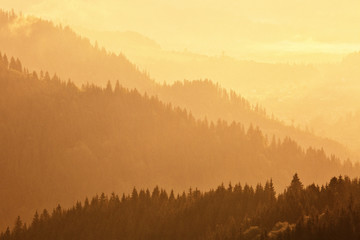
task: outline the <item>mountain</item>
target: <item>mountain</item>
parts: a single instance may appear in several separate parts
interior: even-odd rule
[[[356,114],[360,111],[360,95],[358,94],[360,90],[360,73],[359,69],[360,57],[360,52],[355,52],[345,57],[340,63],[334,64],[324,64],[317,67],[321,76],[316,87],[309,88],[303,94],[292,99],[288,98],[287,100],[277,104],[277,109],[281,109],[290,116],[298,121],[301,119],[308,122],[309,127],[313,128],[315,134],[333,139],[343,144],[353,151],[359,153],[360,149],[359,134]]]
[[[224,53],[217,56],[210,56],[194,53],[186,49],[183,51],[174,51],[162,49],[160,45],[152,40],[138,33],[128,32],[110,32],[92,31],[79,28],[75,28],[80,34],[100,43],[108,49],[114,52],[120,52],[124,54],[139,65],[143,69],[150,72],[152,76],[159,82],[173,83],[185,79],[210,79],[215,82],[220,82],[226,88],[242,92],[247,97],[259,100],[266,98],[277,96],[281,99],[290,94],[294,94],[294,86],[298,91],[305,87],[315,87],[317,80],[321,78],[321,73],[316,65],[306,64],[274,63],[259,62],[251,60],[239,60],[227,55]]]
[[[328,136],[332,136],[333,138],[340,139],[346,143],[346,144],[359,152],[360,152],[360,141],[359,137],[360,129],[360,110],[356,112],[349,112],[349,113],[345,115],[333,124],[329,126],[329,131],[327,132]]]
[[[161,100],[189,110],[197,118],[206,118],[211,121],[223,120],[241,122],[248,128],[251,123],[258,126],[269,136],[275,135],[282,138],[288,136],[294,139],[305,148],[311,147],[322,148],[329,154],[335,154],[343,159],[357,159],[358,156],[336,141],[316,136],[309,131],[305,131],[289,126],[264,113],[264,109],[251,103],[237,93],[225,90],[219,85],[207,80],[177,82],[173,84],[158,84],[149,77],[147,73],[139,71],[137,67],[121,54],[116,55],[91,44],[89,40],[78,35],[68,27],[56,26],[50,22],[33,17],[25,17],[6,12],[0,10],[0,44],[3,50],[10,56],[15,56],[20,58],[26,67],[39,71],[43,69],[56,74],[63,79],[71,79],[78,86],[88,83],[93,83],[104,87],[109,79],[114,84],[117,79],[123,87],[130,88],[135,88],[141,93],[147,92],[148,96],[157,96]],[[302,76],[306,78],[316,72],[312,67],[297,66],[291,67],[284,65],[274,65],[248,62],[240,67],[229,62],[220,63],[230,67],[227,71],[220,71],[224,80],[229,76],[233,75],[233,70],[239,68],[239,72],[252,76],[250,80],[243,77],[238,79],[246,79],[242,82],[251,84],[256,82],[258,87],[260,80],[267,89],[274,87],[274,80],[263,80],[268,76],[285,74],[280,81],[285,84],[291,76]],[[158,49],[157,45],[145,37],[132,33],[126,33],[116,38],[125,38],[127,43],[135,42],[148,48]],[[220,64],[216,61],[206,68],[211,71]],[[164,64],[163,71],[168,71],[172,67]],[[199,66],[193,68],[185,71],[195,71]],[[251,90],[244,87],[244,94]],[[293,80],[298,83],[302,78]],[[286,97],[287,95],[280,94],[279,97]]]
[[[56,75],[52,77],[46,72],[41,74],[24,70],[22,63],[18,60],[1,55],[0,68],[0,163],[0,203],[1,227],[7,225],[19,214],[27,221],[35,210],[61,203],[66,207],[72,205],[76,199],[82,199],[95,193],[119,191],[128,192],[135,186],[139,188],[150,188],[159,184],[168,190],[172,188],[177,192],[190,186],[197,186],[201,189],[208,189],[219,182],[230,182],[247,181],[250,185],[271,178],[281,189],[291,177],[291,173],[295,171],[302,175],[304,183],[323,183],[328,178],[335,175],[344,174],[355,177],[360,171],[360,166],[349,161],[343,163],[335,156],[327,156],[322,149],[309,148],[304,150],[293,140],[289,138],[280,139],[267,137],[258,127],[252,126],[246,128],[238,122],[229,123],[221,120],[215,123],[194,118],[188,111],[162,102],[154,97],[121,87],[118,82],[113,88],[109,82],[104,89],[92,84],[85,85],[80,90],[72,81],[63,82]]]
[[[316,136],[313,132],[319,129],[324,129],[324,126],[315,130],[304,130],[293,125],[287,125],[272,115],[270,116],[263,107],[258,104],[254,105],[244,98],[233,91],[228,91],[220,86],[219,84],[215,84],[208,80],[188,81],[184,81],[175,83],[170,85],[164,84],[160,87],[155,87],[156,93],[159,98],[166,102],[170,102],[177,106],[189,109],[196,118],[206,118],[210,121],[216,122],[219,118],[231,122],[233,121],[242,123],[247,127],[251,125],[259,126],[263,132],[269,136],[276,136],[281,138],[290,137],[297,141],[300,145],[306,148],[308,147],[323,148],[327,153],[336,155],[344,159],[350,158],[355,161],[359,158],[357,152],[351,150],[340,143],[335,141],[330,138]],[[332,137],[336,137],[333,133]]]
[[[100,49],[97,45],[93,46],[88,39],[80,37],[68,27],[56,26],[51,22],[33,17],[28,17],[18,16],[12,13],[0,11],[0,44],[5,51],[10,55],[20,57],[25,65],[31,69],[38,71],[45,69],[50,72],[57,74],[65,79],[71,78],[79,85],[89,82],[99,84],[104,86],[108,80],[120,80],[124,86],[141,90],[148,89],[154,84],[145,73],[140,72],[134,64],[130,63],[126,57],[121,54],[108,53],[104,48]]]
[[[282,193],[276,196],[272,182],[268,180],[265,185],[258,184],[254,187],[247,185],[236,184],[227,186],[221,185],[216,188],[206,192],[194,189],[176,195],[173,191],[168,192],[156,186],[153,190],[145,189],[138,191],[135,187],[131,194],[119,196],[114,193],[109,196],[102,194],[78,203],[66,210],[59,205],[51,212],[45,209],[41,212],[36,212],[32,222],[26,227],[19,216],[16,221],[12,230],[8,229],[0,235],[0,240],[8,240],[12,239],[23,240],[72,239],[83,240],[101,239],[105,240],[116,239],[170,239],[233,240],[240,239],[247,240],[314,239],[355,240],[360,237],[359,217],[360,213],[360,195],[358,190],[360,186],[358,179],[351,179],[347,177],[334,177],[325,185],[319,186],[314,184],[304,187],[296,173],[291,182]]]
[[[106,46],[106,48],[113,52],[123,52],[127,57],[129,53],[138,53],[139,56],[141,51],[145,51],[140,55],[146,55],[150,49],[157,50],[161,50],[161,46],[155,41],[139,33],[132,31],[126,31],[122,32],[118,31],[97,31],[76,27],[75,31],[88,38],[92,40],[97,41],[99,45]]]
[[[343,120],[345,116],[360,110],[359,85],[360,74],[359,70],[360,54],[356,52],[344,56],[343,60],[339,59],[339,62],[316,64],[264,63],[253,61],[238,60],[227,55],[209,56],[193,53],[187,50],[181,51],[172,51],[163,49],[155,42],[139,34],[123,32],[99,32],[80,29],[76,29],[83,35],[97,41],[112,51],[121,52],[138,64],[142,69],[146,69],[158,82],[176,83],[183,79],[210,79],[214,82],[221,82],[222,86],[241,92],[248,100],[261,103],[269,112],[273,112],[278,118],[282,119],[288,124],[293,122],[297,125],[306,126],[314,130],[316,135],[326,137],[340,142],[360,155],[360,143],[353,139],[360,137],[350,128],[339,128],[350,134],[345,134],[333,127],[338,122]],[[298,138],[299,142],[303,143],[302,139]],[[319,107],[308,107],[315,105]],[[266,129],[263,125],[262,129]]]

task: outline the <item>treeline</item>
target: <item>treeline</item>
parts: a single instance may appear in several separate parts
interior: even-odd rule
[[[329,183],[320,187],[314,184],[304,187],[296,173],[290,184],[282,194],[276,195],[272,181],[267,181],[265,185],[257,184],[256,187],[238,184],[225,186],[220,184],[216,189],[205,192],[190,188],[187,192],[179,194],[156,187],[152,190],[146,189],[138,191],[135,187],[131,194],[119,196],[114,193],[108,196],[103,193],[83,202],[77,202],[72,208],[64,209],[59,205],[50,213],[46,208],[40,213],[36,212],[31,223],[26,226],[18,216],[14,226],[1,233],[0,240],[21,240],[74,239],[79,240],[106,239],[181,239],[224,240],[299,239],[329,240],[336,239],[358,240],[360,236],[360,182],[358,178],[352,180],[347,177],[333,177]]]
[[[136,65],[131,62],[122,54],[110,52],[96,44],[92,44],[88,39],[75,33],[71,28],[62,26],[39,18],[21,15],[0,10],[0,47],[10,56],[19,57],[24,65],[30,69],[38,71],[45,70],[56,74],[63,79],[71,79],[79,87],[83,84],[89,83],[104,87],[109,79],[113,87],[118,79],[121,86],[131,89],[135,88],[143,95],[146,91],[149,96],[157,96],[163,102],[184,108],[191,112],[195,118],[206,118],[210,121],[216,122],[219,118],[229,122],[240,122],[247,128],[252,124],[261,128],[263,132],[270,136],[275,135],[281,139],[289,136],[305,149],[311,146],[317,148],[323,148],[329,154],[334,154],[343,159],[355,157],[351,152],[338,142],[316,136],[310,132],[298,129],[294,126],[287,126],[266,112],[264,108],[256,104],[251,104],[237,93],[226,90],[209,80],[189,81],[177,82],[173,84],[158,84],[146,72],[140,71]],[[283,67],[267,66],[263,64],[249,64],[239,70],[251,75],[264,74],[261,81],[267,82],[272,86],[280,79],[272,80],[268,77],[285,71],[294,77],[285,77],[287,83],[297,75],[291,68],[287,70]],[[254,82],[252,78],[248,79],[243,76],[235,80],[239,82]],[[233,73],[224,71],[224,80]],[[238,66],[231,66],[230,69],[238,69]],[[242,94],[246,94],[247,88],[244,88]],[[178,75],[178,79],[182,80],[183,76]]]
[[[206,80],[180,81],[170,84],[158,85],[152,93],[158,96],[161,101],[168,102],[191,111],[195,118],[206,118],[210,121],[216,121],[220,118],[228,122],[241,122],[247,129],[250,125],[259,126],[263,133],[269,136],[275,135],[280,138],[290,137],[304,148],[312,147],[319,148],[323,148],[326,153],[335,155],[343,159],[351,158],[352,159],[357,159],[357,156],[350,151],[341,144],[331,139],[317,136],[312,133],[313,131],[307,128],[306,130],[302,129],[298,126],[293,125],[289,126],[285,124],[272,114],[268,113],[265,108],[258,104],[252,104],[246,99],[232,90],[227,90],[209,80],[205,79]]]
[[[277,235],[277,239],[288,240],[300,240],[304,239],[315,240],[332,240],[341,239],[354,240],[360,238],[360,184],[359,179],[354,179],[351,181],[348,177],[342,178],[340,175],[339,179],[335,177],[331,179],[330,183],[320,189],[313,186],[312,195],[313,200],[321,198],[321,192],[327,192],[323,195],[327,202],[325,205],[322,205],[322,210],[316,207],[310,212],[300,217],[294,227],[287,229]]]
[[[259,128],[251,126],[247,128],[236,122],[230,123],[220,120],[215,123],[196,119],[187,111],[161,102],[157,98],[139,94],[136,90],[128,90],[118,85],[101,88],[91,84],[84,85],[82,89],[78,89],[71,81],[63,82],[56,76],[51,77],[47,72],[31,73],[27,70],[18,71],[19,65],[11,67],[11,62],[18,62],[2,54],[0,64],[0,178],[1,226],[8,224],[17,214],[29,218],[36,209],[51,206],[59,202],[68,207],[73,201],[97,192],[130,191],[132,186],[143,187],[152,187],[159,184],[168,189],[173,187],[176,191],[196,185],[201,189],[206,189],[222,181],[246,181],[251,185],[272,177],[279,188],[284,187],[292,171],[299,171],[306,183],[315,182],[324,182],[331,176],[342,174],[358,176],[360,168],[348,161],[343,164],[334,156],[327,157],[323,150],[310,148],[306,150],[301,149],[297,143],[289,138],[282,140],[264,135]]]

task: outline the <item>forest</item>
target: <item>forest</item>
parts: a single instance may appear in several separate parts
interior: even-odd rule
[[[138,239],[255,240],[360,240],[360,67],[360,53],[353,50],[359,47],[357,29],[337,25],[316,31],[316,18],[332,20],[341,13],[326,14],[333,7],[313,3],[316,16],[305,8],[309,3],[298,6],[285,0],[274,1],[258,0],[259,5],[267,7],[266,11],[253,5],[252,0],[229,1],[223,6],[219,1],[211,0],[205,5],[202,1],[185,0],[181,2],[158,0],[151,5],[145,0],[135,1],[155,11],[148,20],[149,13],[130,1],[105,0],[97,5],[88,0],[18,0],[2,0],[0,11],[0,240],[134,240]],[[360,21],[354,7],[344,3],[340,9],[348,11],[346,23]],[[276,62],[291,56],[308,60],[304,62]],[[223,49],[221,55],[210,55],[214,50],[233,47],[229,56]],[[314,17],[305,23],[295,20],[293,15]],[[5,9],[12,4],[28,12]],[[247,59],[236,58],[236,51],[243,51]],[[164,28],[173,33],[164,37]],[[331,36],[343,32],[345,38]],[[124,16],[128,20],[116,22]],[[351,42],[337,42],[346,38]],[[236,8],[248,6],[248,10]]]
[[[263,240],[267,239],[286,240],[300,239],[333,240],[341,239],[356,240],[360,238],[360,182],[358,178],[352,179],[340,176],[331,178],[330,182],[321,186],[312,184],[305,187],[296,173],[290,183],[282,193],[276,195],[272,180],[267,181],[264,185],[258,184],[254,187],[249,185],[235,184],[221,185],[214,189],[204,192],[195,188],[176,194],[172,191],[167,191],[157,186],[151,190],[134,188],[130,194],[120,196],[114,193],[108,196],[103,193],[77,203],[69,209],[63,209],[59,204],[51,211],[45,209],[40,212],[35,212],[33,219],[28,225],[23,223],[19,216],[12,227],[1,233],[0,240],[23,240],[72,239],[81,240],[104,239],[190,239],[213,240]]]
[[[92,84],[83,85],[80,90],[71,81],[63,82],[55,75],[51,77],[47,72],[31,72],[22,66],[19,60],[2,53],[0,64],[0,128],[1,160],[0,179],[4,187],[0,188],[1,208],[1,226],[8,224],[16,214],[21,214],[25,219],[29,219],[33,211],[41,207],[50,207],[58,202],[70,207],[76,199],[81,199],[92,194],[103,192],[109,193],[117,190],[130,191],[133,186],[149,188],[162,183],[162,187],[179,191],[195,185],[200,189],[207,189],[221,182],[233,182],[242,181],[253,184],[272,178],[280,189],[285,187],[293,171],[300,173],[305,183],[323,183],[330,177],[342,174],[354,177],[359,173],[360,166],[349,161],[342,161],[334,155],[328,156],[323,149],[303,149],[293,140],[289,138],[280,139],[275,136],[267,136],[256,126],[244,127],[241,123],[233,122],[229,123],[220,119],[216,122],[196,119],[186,110],[162,102],[154,97],[121,87],[119,83],[112,87],[110,81],[104,89]]]
[[[312,79],[319,77],[311,67],[282,65],[258,63],[248,63],[241,67],[231,64],[224,70],[218,69],[221,64],[216,62],[205,68],[204,74],[197,78],[184,79],[180,73],[175,82],[163,82],[158,79],[154,79],[150,71],[141,70],[139,66],[121,52],[117,53],[111,52],[97,43],[93,44],[89,39],[77,33],[70,27],[32,16],[22,16],[14,12],[0,11],[0,50],[11,56],[19,58],[26,67],[37,72],[48,71],[50,75],[55,74],[63,80],[70,79],[77,87],[89,83],[105,88],[109,80],[113,86],[119,81],[120,85],[129,89],[136,89],[142,94],[146,93],[150,96],[157,96],[163,103],[170,103],[174,106],[184,108],[191,112],[196,119],[205,119],[215,122],[220,118],[229,122],[240,122],[247,128],[252,124],[258,126],[266,134],[270,136],[275,135],[280,138],[291,137],[303,148],[313,147],[322,148],[329,154],[334,154],[343,159],[354,159],[358,157],[357,153],[340,141],[336,141],[331,138],[321,136],[312,132],[310,126],[306,129],[284,123],[273,111],[266,111],[263,105],[255,101],[251,101],[243,96],[250,94],[250,89],[264,88],[268,90],[276,88],[288,89],[282,84],[305,84],[310,83]],[[239,83],[250,84],[255,83],[254,87],[242,86],[237,91],[222,87],[227,80],[227,76],[235,76],[232,69],[240,69],[241,75],[237,77]],[[221,83],[203,77],[213,70],[221,72],[222,77]],[[195,72],[200,66],[193,67],[188,69],[180,66],[188,72]],[[162,71],[171,71],[171,67],[164,64]],[[316,130],[322,129],[322,125],[317,124]],[[331,132],[333,128],[329,127],[325,133]],[[355,140],[349,142],[355,145],[357,138],[352,138]],[[343,132],[346,137],[350,131]],[[346,96],[339,99],[347,99],[350,95]],[[296,119],[309,115],[303,114]],[[328,108],[327,104],[320,109]],[[285,96],[280,93],[275,96]],[[309,68],[311,73],[307,73]]]

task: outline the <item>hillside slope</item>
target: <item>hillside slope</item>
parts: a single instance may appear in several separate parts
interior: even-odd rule
[[[323,150],[310,148],[304,151],[295,141],[288,138],[281,140],[267,138],[260,129],[253,127],[245,128],[241,123],[220,121],[214,124],[204,120],[197,120],[185,110],[164,103],[153,97],[143,96],[136,91],[124,89],[118,83],[113,89],[110,84],[105,88],[87,84],[81,91],[71,82],[61,82],[57,76],[51,77],[46,73],[42,75],[35,73],[21,72],[21,63],[12,58],[8,62],[6,57],[1,56],[0,67],[0,178],[1,226],[8,224],[18,215],[24,216],[27,221],[35,210],[61,203],[65,206],[73,204],[75,200],[100,192],[124,191],[129,192],[133,186],[141,188],[150,187],[160,184],[167,189],[172,188],[177,191],[193,186],[206,189],[220,182],[246,182],[253,184],[272,178],[278,187],[284,187],[294,170],[302,174],[305,184],[316,182],[321,183],[331,176],[342,174],[352,176],[360,174],[360,165],[352,165],[349,161],[343,164],[334,156],[328,157]]]
[[[79,36],[68,27],[56,26],[51,22],[32,17],[25,17],[16,15],[8,12],[0,11],[0,45],[9,55],[19,57],[26,66],[37,71],[44,70],[55,73],[65,79],[72,78],[79,87],[87,82],[94,83],[104,86],[108,80],[119,80],[124,86],[141,90],[152,88],[153,82],[145,73],[140,72],[134,64],[130,63],[126,57],[121,54],[108,53],[104,48],[101,49],[97,46],[93,46],[88,39]]]
[[[214,84],[209,81],[197,81],[160,85],[151,80],[147,74],[141,72],[122,55],[115,55],[90,44],[89,40],[81,37],[67,27],[55,26],[50,22],[32,17],[25,17],[5,12],[0,10],[0,44],[2,48],[9,56],[15,56],[20,58],[25,66],[35,70],[46,70],[51,73],[55,73],[63,79],[71,78],[77,86],[90,82],[104,87],[109,79],[114,84],[117,79],[123,87],[130,88],[136,88],[141,93],[147,92],[151,96],[157,95],[160,100],[188,109],[197,118],[206,118],[213,121],[220,119],[241,122],[248,128],[251,123],[260,127],[269,136],[275,135],[281,137],[289,136],[305,148],[310,147],[323,148],[329,154],[335,154],[344,159],[357,159],[357,155],[355,155],[345,147],[337,142],[329,139],[318,137],[307,131],[299,130],[293,127],[286,126],[282,123],[264,114],[264,109],[255,106],[234,92],[226,91],[218,85]],[[266,75],[285,71],[288,77],[293,70],[285,66],[275,67],[268,65],[261,68],[262,64],[251,64],[247,67],[241,68],[256,75],[256,81],[260,81],[262,75],[256,74],[263,71],[256,68],[266,69]],[[273,86],[272,81],[267,81],[266,86]],[[232,74],[226,70],[223,74]],[[287,80],[286,76],[283,81]]]

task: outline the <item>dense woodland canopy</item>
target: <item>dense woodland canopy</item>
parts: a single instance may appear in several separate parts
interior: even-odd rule
[[[177,82],[173,84],[157,84],[147,73],[139,71],[136,65],[132,64],[123,54],[115,54],[107,51],[97,45],[92,45],[89,40],[78,35],[68,27],[55,26],[52,22],[33,17],[17,15],[13,12],[0,11],[0,41],[1,51],[5,52],[10,56],[20,57],[24,65],[33,70],[45,70],[56,74],[63,79],[70,79],[79,87],[83,84],[95,84],[102,87],[106,86],[108,79],[114,87],[117,79],[122,86],[131,89],[135,88],[143,95],[146,91],[149,96],[157,96],[161,101],[189,110],[195,118],[205,118],[215,122],[220,118],[229,122],[235,121],[240,122],[247,128],[252,124],[260,127],[264,133],[270,136],[275,134],[279,138],[291,137],[304,148],[312,147],[323,148],[329,154],[333,154],[344,159],[348,158],[357,159],[355,155],[338,142],[324,138],[318,137],[308,131],[300,130],[293,126],[286,126],[270,114],[266,114],[264,108],[255,104],[251,104],[245,99],[234,92],[226,91],[218,85],[206,80]],[[239,82],[250,83],[258,81],[266,82],[267,89],[275,84],[269,77],[286,72],[287,77],[281,79],[283,83],[291,77],[293,84],[294,76],[303,75],[298,72],[309,68],[300,66],[292,68],[284,65],[276,66],[265,64],[247,64],[240,68],[243,73],[251,74],[251,78],[239,77]],[[224,75],[224,82],[227,75],[232,75],[232,71],[222,71]],[[238,69],[239,67],[231,65],[230,69]],[[246,88],[241,88],[242,93],[246,93]],[[210,69],[220,64],[215,63]],[[183,76],[178,76],[179,81]]]
[[[360,162],[356,162],[360,152],[360,111],[360,81],[360,52],[348,55],[342,62],[316,65],[268,63],[235,60],[225,55],[214,57],[185,52],[164,51],[155,41],[131,32],[117,37],[126,41],[145,57],[151,69],[156,69],[163,84],[158,83],[123,55],[113,53],[66,27],[34,17],[0,10],[0,104],[0,240],[129,239],[270,240],[319,240],[360,240]],[[236,91],[257,101],[268,102],[267,106],[280,115],[269,114],[260,104],[253,104]],[[294,121],[311,125],[322,137],[314,136],[314,131],[294,126]],[[212,81],[214,79],[237,91],[229,90]],[[173,81],[183,78],[194,79],[198,80]],[[339,143],[324,136],[336,139],[352,150]],[[276,117],[288,120],[289,126]]]
[[[176,192],[195,185],[200,189],[208,189],[220,182],[245,182],[253,184],[272,178],[280,190],[291,177],[292,172],[296,171],[302,176],[304,183],[322,183],[332,176],[342,174],[356,177],[360,172],[360,166],[347,161],[343,164],[334,156],[327,156],[322,149],[309,148],[305,150],[290,138],[279,139],[275,137],[264,135],[258,127],[252,126],[247,128],[236,122],[198,120],[185,110],[161,102],[157,98],[139,94],[136,90],[129,90],[122,87],[117,83],[113,88],[110,83],[104,88],[91,84],[86,84],[80,90],[71,81],[63,82],[56,76],[50,77],[47,72],[31,73],[23,67],[20,61],[1,53],[0,70],[0,142],[2,149],[0,153],[0,178],[1,226],[7,225],[17,215],[21,215],[26,220],[38,209],[61,203],[65,206],[71,206],[75,200],[101,192],[129,192],[134,185],[140,188],[150,188],[160,184],[167,190],[173,188]]]
[[[270,116],[262,106],[258,104],[253,105],[248,100],[232,91],[227,91],[218,84],[214,84],[211,80],[201,80],[189,81],[185,80],[182,82],[176,82],[173,84],[164,84],[155,88],[154,94],[158,96],[160,100],[171,103],[177,106],[190,110],[194,117],[198,118],[202,118],[206,117],[209,121],[216,121],[220,118],[229,122],[235,121],[240,122],[247,128],[251,125],[259,126],[264,133],[270,136],[275,135],[280,138],[284,138],[289,136],[297,142],[302,147],[307,148],[310,146],[318,148],[323,148],[327,153],[335,155],[344,159],[349,158],[356,160],[358,159],[357,155],[350,151],[340,143],[330,139],[321,137],[315,135],[308,129],[304,131],[294,126],[289,126],[280,121],[273,115]]]
[[[360,236],[360,182],[358,178],[352,179],[340,176],[332,178],[329,183],[320,187],[314,184],[304,187],[296,173],[292,180],[283,193],[276,195],[272,181],[267,181],[265,185],[258,184],[254,187],[247,185],[238,184],[225,186],[220,184],[216,189],[204,192],[197,189],[190,189],[186,192],[179,194],[156,187],[152,190],[146,189],[138,191],[135,187],[131,194],[119,196],[114,193],[108,196],[103,193],[83,202],[77,202],[72,208],[64,209],[59,205],[50,212],[45,209],[40,212],[36,212],[31,222],[26,226],[19,216],[12,227],[1,233],[0,240],[28,240],[69,239],[84,240],[101,239],[105,240],[120,239],[178,239],[225,240],[263,240],[267,239],[290,240],[313,240],[357,240]]]

